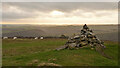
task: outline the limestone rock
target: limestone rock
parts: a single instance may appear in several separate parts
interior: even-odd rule
[[[81,33],[76,35],[75,34],[72,36],[68,38],[68,40],[65,45],[61,47],[56,49],[57,50],[68,49],[72,49],[81,48],[81,47],[90,45],[92,48],[96,47],[98,45],[103,48],[105,48],[104,43],[105,42],[100,41],[95,35],[91,29],[90,30],[86,24],[85,24],[81,30]]]

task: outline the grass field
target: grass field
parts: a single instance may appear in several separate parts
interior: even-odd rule
[[[88,47],[80,49],[74,50],[67,50],[55,51],[54,49],[59,47],[63,45],[64,45],[67,40],[65,39],[50,39],[38,40],[26,39],[22,40],[18,39],[19,40],[5,39],[7,40],[2,40],[3,42],[3,57],[2,63],[3,61],[3,66],[33,66],[37,66],[42,63],[54,63],[63,66],[117,66],[118,64],[118,43],[116,42],[105,41],[105,45],[107,48],[105,49],[105,53],[112,57],[114,58],[110,59],[104,57],[100,54],[94,50],[92,50]]]

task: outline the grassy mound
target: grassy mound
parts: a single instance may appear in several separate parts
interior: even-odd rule
[[[9,40],[5,39],[7,40],[3,40],[3,61],[3,66],[32,66],[37,66],[43,63],[45,64],[45,63],[49,64],[48,63],[55,65],[66,66],[117,66],[118,64],[118,43],[116,42],[105,41],[105,45],[107,48],[105,49],[105,53],[114,58],[110,59],[104,57],[100,54],[94,50],[92,50],[88,47],[82,48],[75,50],[67,50],[55,51],[54,49],[59,47],[63,45],[64,45],[67,40],[65,39],[51,39],[37,40],[23,39],[25,40],[20,39],[16,40],[8,39]]]

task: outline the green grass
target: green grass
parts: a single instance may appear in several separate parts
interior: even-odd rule
[[[105,53],[112,57],[112,59],[109,59],[104,57],[100,54],[94,50],[92,50],[88,47],[80,49],[74,50],[66,50],[57,51],[53,50],[55,49],[63,45],[64,45],[67,40],[65,39],[52,39],[36,40],[32,40],[28,39],[22,40],[13,40],[9,39],[7,40],[3,40],[3,57],[3,66],[28,66],[30,63],[33,63],[33,65],[34,66],[39,65],[41,63],[53,63],[58,64],[64,66],[117,66],[118,64],[118,46],[117,42],[115,42],[105,41],[105,45],[107,48],[105,49]],[[34,63],[33,62],[34,60],[38,60],[38,62],[36,63]]]

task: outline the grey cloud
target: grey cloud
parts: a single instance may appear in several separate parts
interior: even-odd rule
[[[37,17],[37,14],[33,13],[35,14],[29,13],[21,13],[9,12],[2,12],[2,16],[3,20],[10,19],[20,19],[29,18],[33,18]]]
[[[44,11],[45,13],[45,11],[60,10],[64,12],[65,12],[71,11],[76,9],[91,10],[114,10],[118,8],[116,7],[118,7],[116,2],[62,2],[64,3],[60,2],[51,2],[53,3],[49,2],[44,2],[46,3],[42,2],[16,2],[12,3],[8,2],[10,3],[3,3],[3,7],[6,6],[15,6],[19,8],[20,9],[27,11]]]
[[[99,11],[104,10],[108,10],[106,11],[112,10],[116,10],[117,8],[117,2],[108,2],[110,3],[106,2],[107,3],[103,2],[99,2],[101,3],[95,2],[97,3],[93,2],[7,2],[9,3],[4,2],[3,5],[3,10],[6,9],[6,12],[3,11],[3,19],[16,19],[27,18],[31,18],[39,16],[34,12],[46,12],[46,13],[54,10],[58,10],[66,13],[69,13],[74,10],[78,9],[83,10],[87,12]],[[12,7],[10,6],[14,6],[21,10],[25,12],[26,13],[21,14],[19,13],[7,12],[7,8]]]

